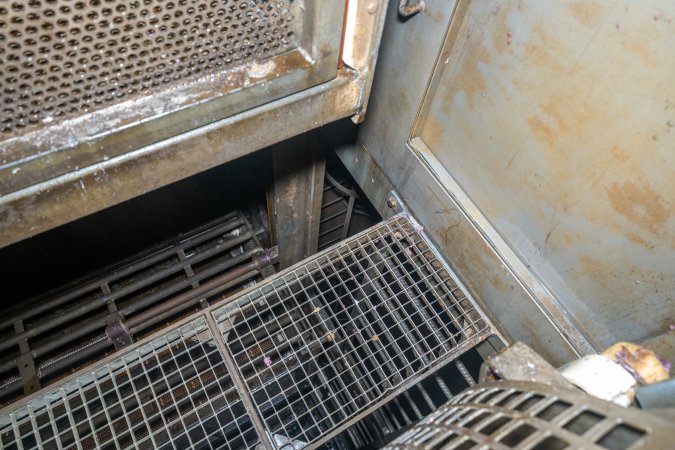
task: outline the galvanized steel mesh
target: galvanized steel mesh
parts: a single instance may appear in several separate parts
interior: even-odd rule
[[[60,448],[252,448],[260,441],[246,412],[210,330],[203,318],[198,318],[124,355],[44,393],[11,412],[4,414],[0,420],[0,441],[6,449]]]
[[[0,438],[6,447],[22,442],[24,448],[34,448],[42,440],[67,447],[76,439],[85,448],[101,447],[110,442],[122,442],[121,447],[138,445],[191,447],[252,446],[260,439],[268,446],[321,444],[428,374],[482,341],[494,330],[423,235],[420,227],[406,215],[399,215],[273,277],[225,305],[218,306],[151,341],[82,372],[47,392],[22,401],[0,413]],[[120,416],[110,416],[118,404]]]
[[[29,354],[35,365],[37,381],[44,383],[67,374],[74,367],[81,367],[93,359],[99,359],[113,348],[113,343],[106,336],[107,319],[113,309],[129,320],[147,308],[158,305],[178,294],[193,289],[210,279],[248,262],[263,250],[258,244],[252,227],[241,213],[234,212],[210,224],[187,233],[177,240],[161,249],[70,290],[36,300],[32,306],[7,315],[0,320],[0,401],[6,402],[22,395],[24,386],[28,380],[22,380],[17,356]],[[164,326],[158,318],[143,323],[132,331],[137,337]],[[187,315],[198,307],[197,299],[174,310],[173,319],[182,312]],[[239,280],[218,296],[210,296],[211,302],[223,298],[243,282]],[[261,277],[256,272],[244,278],[254,281]]]
[[[497,382],[476,386],[466,390],[385,447],[390,450],[405,449],[491,449],[500,450],[513,449],[554,450],[578,448],[604,450],[645,449],[670,448],[672,444],[672,425],[667,421],[646,412],[633,408],[625,408],[590,397],[580,391],[571,391],[537,383],[521,382]]]
[[[0,3],[0,129],[6,134],[12,134],[30,125],[46,124],[63,117],[70,117],[105,107],[124,99],[132,99],[203,76],[275,55],[295,47],[302,20],[296,20],[297,9],[291,0],[11,0]]]
[[[214,314],[229,349],[236,361],[238,370],[252,396],[258,412],[273,434],[283,434],[303,443],[314,442],[433,366],[473,344],[488,328],[488,324],[454,282],[428,245],[407,218],[399,217],[361,236],[340,245],[249,294],[237,302],[216,310]]]

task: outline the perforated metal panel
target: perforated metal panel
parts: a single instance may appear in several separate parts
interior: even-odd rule
[[[138,344],[0,412],[0,442],[8,448],[68,448],[78,442],[83,448],[101,448],[113,443],[122,447],[208,448],[294,445],[298,447],[325,442],[433,371],[481,342],[495,331],[424,236],[419,226],[406,215],[398,215],[255,286],[224,306],[213,306],[148,342]]]
[[[672,447],[672,423],[657,416],[635,408],[625,408],[593,398],[581,392],[531,382],[496,382],[469,388],[388,445],[386,449],[483,449],[488,448],[497,450],[516,449],[548,450],[575,449],[579,448],[603,450],[648,449],[663,449]]]
[[[0,68],[2,116],[2,132],[9,133],[32,124],[42,123],[109,105],[121,99],[135,98],[201,74],[208,75],[224,69],[269,57],[294,47],[302,25],[302,20],[296,20],[299,10],[292,0],[261,1],[209,0],[136,0],[128,1],[106,0],[75,1],[59,0],[14,0],[0,6]]]

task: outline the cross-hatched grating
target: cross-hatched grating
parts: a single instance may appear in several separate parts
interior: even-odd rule
[[[131,351],[89,370],[51,390],[0,416],[0,440],[2,447],[10,449],[55,448],[252,448],[258,444],[259,438],[250,420],[205,319],[201,317],[185,324]]]
[[[11,0],[0,3],[0,129],[6,133],[13,133],[32,124],[47,123],[62,117],[70,117],[105,107],[124,99],[132,99],[188,81],[196,76],[208,75],[279,54],[295,47],[302,20],[295,19],[298,6],[291,0]]]
[[[0,322],[0,401],[6,401],[21,394],[23,385],[31,379],[23,371],[24,379],[15,374],[21,374],[20,367],[15,355],[22,353],[31,355],[37,369],[36,374],[42,384],[69,372],[72,367],[82,367],[90,359],[99,359],[114,347],[112,341],[106,338],[106,329],[111,307],[129,321],[148,308],[156,307],[182,293],[197,287],[213,277],[222,275],[242,264],[248,263],[262,251],[250,224],[240,212],[235,212],[183,235],[160,250],[140,257],[128,265],[117,267],[105,274],[67,291],[35,301],[33,306],[6,315]],[[131,328],[131,333],[136,337],[157,330],[167,318],[157,315]],[[172,315],[182,313],[186,316],[195,309],[199,297],[176,307]],[[210,301],[219,300],[240,284],[241,279],[227,288],[221,297],[210,297]],[[258,271],[243,277],[247,280],[259,277]]]
[[[454,357],[483,339],[490,330],[489,324],[457,284],[413,222],[406,215],[400,215],[295,267],[276,279],[249,293],[236,302],[215,310],[213,314],[229,351],[263,421],[278,442],[292,442],[296,445],[318,443],[347,422],[365,413],[367,409],[393,396],[402,387],[417,380],[432,368]]]
[[[497,382],[469,388],[388,445],[387,449],[471,449],[488,448],[498,450],[515,449],[554,450],[577,448],[604,450],[623,450],[633,448],[669,448],[672,438],[671,425],[665,420],[641,410],[622,407],[590,397],[579,391],[572,391],[538,383],[518,382]]]
[[[256,447],[259,443],[280,446],[320,445],[448,362],[464,354],[495,331],[423,235],[420,227],[406,215],[399,215],[258,284],[224,306],[215,305],[173,326],[152,341],[138,344],[3,410],[0,414],[0,443],[7,448],[135,447],[184,448]],[[457,361],[458,376],[466,377],[466,366]]]

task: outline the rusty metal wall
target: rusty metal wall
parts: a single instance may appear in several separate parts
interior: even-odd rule
[[[550,290],[598,349],[620,340],[641,340],[667,331],[675,311],[672,296],[675,285],[675,219],[675,159],[673,155],[675,116],[675,63],[671,49],[675,47],[675,3],[663,1],[460,1],[423,111],[414,133],[419,136],[500,234]]]
[[[666,49],[673,48],[675,8],[666,2],[534,1],[428,1],[424,12],[406,21],[398,20],[396,9],[390,5],[368,114],[354,145],[345,145],[338,153],[369,197],[385,214],[387,192],[393,188],[422,222],[464,280],[511,337],[528,342],[550,360],[558,363],[609,344],[618,339],[639,340],[665,333],[675,311],[672,300],[675,222],[671,219],[675,194],[672,142],[673,63]]]

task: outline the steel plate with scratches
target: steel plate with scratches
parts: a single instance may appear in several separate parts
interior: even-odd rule
[[[496,331],[411,217],[400,214],[290,268],[244,292],[229,303],[210,308],[174,326],[162,334],[80,372],[0,412],[0,441],[6,448],[69,448],[79,443],[84,448],[99,448],[109,444],[127,448],[141,445],[221,448],[234,445],[253,447],[261,443],[266,447],[320,445],[450,360],[481,342]]]

